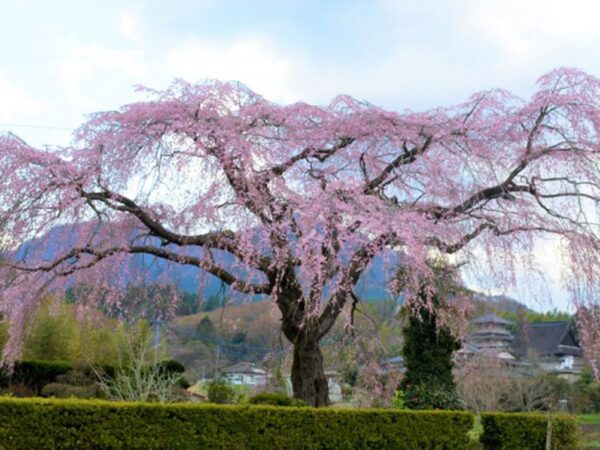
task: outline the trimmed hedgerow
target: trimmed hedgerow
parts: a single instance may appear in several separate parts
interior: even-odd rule
[[[524,413],[482,413],[481,418],[484,430],[480,440],[486,450],[539,450],[545,448],[548,425],[546,414]],[[566,415],[553,415],[552,420],[552,450],[574,450],[579,448],[579,428],[575,417]]]
[[[369,410],[294,408],[267,406],[119,403],[94,400],[55,400],[6,398],[0,400],[0,447],[7,449],[211,449],[261,449],[266,448],[289,449],[393,449],[401,450],[442,449],[452,450],[469,448],[468,432],[472,426],[473,416],[467,412]]]

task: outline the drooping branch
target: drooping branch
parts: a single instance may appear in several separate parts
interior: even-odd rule
[[[183,265],[189,265],[197,267],[217,277],[230,286],[240,292],[248,294],[270,294],[272,290],[271,284],[254,284],[240,279],[232,274],[227,270],[212,261],[206,259],[178,253],[152,246],[133,245],[101,249],[97,249],[90,246],[74,248],[50,262],[34,266],[29,266],[21,264],[10,264],[11,268],[25,272],[51,272],[58,276],[65,277],[78,271],[90,268],[105,259],[117,254],[146,254]],[[91,260],[76,264],[85,255],[92,256]],[[68,263],[65,268],[60,268],[64,263]]]
[[[352,289],[357,282],[371,260],[385,247],[393,244],[396,238],[394,233],[389,232],[381,235],[367,244],[355,251],[341,276],[337,289],[333,292],[329,301],[325,306],[319,318],[320,334],[322,336],[326,335],[332,327],[347,301],[352,295]]]
[[[369,181],[367,183],[364,189],[364,193],[368,195],[372,193],[385,182],[390,174],[396,169],[401,166],[415,162],[418,156],[424,154],[430,146],[433,140],[432,135],[426,135],[424,143],[420,146],[416,146],[410,149],[405,144],[397,157],[391,162],[375,177]]]
[[[115,210],[129,213],[139,219],[148,229],[152,235],[164,240],[168,243],[180,246],[198,246],[228,251],[248,264],[255,265],[257,269],[267,273],[272,269],[272,258],[262,255],[250,257],[241,251],[236,240],[236,234],[229,230],[192,235],[179,234],[168,229],[135,202],[120,194],[108,191],[98,192],[86,192],[82,190],[81,194],[87,201],[100,201]]]
[[[355,142],[355,139],[351,137],[341,137],[338,143],[328,148],[315,149],[311,147],[307,147],[297,154],[293,156],[286,161],[270,168],[269,171],[272,175],[278,176],[282,175],[299,161],[307,160],[311,158],[314,158],[320,162],[324,162],[326,159]]]

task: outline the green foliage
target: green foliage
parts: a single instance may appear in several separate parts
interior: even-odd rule
[[[185,367],[181,362],[171,359],[169,360],[164,360],[158,363],[156,369],[161,373],[167,376],[171,375],[182,374],[185,372]],[[177,376],[179,387],[183,389],[188,389],[191,385],[187,379],[182,375]]]
[[[115,365],[117,361],[120,336],[123,332],[122,327],[115,321],[107,318],[97,311],[91,311],[83,317],[78,317],[75,306],[66,301],[58,304],[51,297],[43,301],[39,309],[31,319],[31,330],[24,343],[22,356],[24,360],[64,361],[75,362],[83,362],[98,365]],[[0,331],[0,341],[4,344],[4,327]]]
[[[403,330],[404,340],[403,354],[406,367],[406,371],[401,383],[401,388],[405,394],[405,406],[410,409],[464,409],[463,403],[459,398],[452,372],[454,366],[453,353],[460,348],[461,344],[448,327],[439,323],[438,311],[446,306],[445,296],[452,294],[453,285],[448,279],[451,273],[442,268],[433,267],[437,278],[431,282],[436,284],[433,297],[428,289],[429,283],[424,281],[418,295],[423,298],[427,297],[432,308],[423,305],[415,306],[413,310],[407,313],[407,323]]]
[[[410,385],[405,386],[403,398],[405,407],[412,409],[428,410],[432,409],[455,410],[461,410],[465,409],[465,405],[459,396],[455,388],[446,386],[429,383],[430,384]]]
[[[516,325],[520,323],[547,322],[562,321],[566,321],[570,322],[574,321],[574,316],[569,313],[561,311],[555,308],[551,311],[541,312],[531,310],[524,308],[517,311],[511,311],[499,310],[494,312],[501,317],[511,321]]]
[[[236,393],[232,386],[224,381],[220,380],[214,380],[209,382],[207,386],[207,393],[208,401],[212,403],[221,404],[230,404],[235,403],[236,397]]]
[[[281,393],[260,393],[248,399],[248,403],[255,405],[265,405],[295,407],[308,406],[307,403],[301,400],[293,398]]]
[[[170,359],[168,360],[163,360],[157,364],[158,368],[166,373],[172,374],[177,373],[185,373],[185,368],[183,364],[176,360]]]
[[[215,326],[211,320],[208,316],[204,316],[198,323],[196,327],[196,331],[199,337],[203,339],[214,339],[217,335],[217,330]]]
[[[391,406],[395,409],[405,409],[406,405],[404,397],[404,392],[401,390],[396,390],[394,394],[392,400]]]
[[[98,386],[96,375],[89,369],[85,370],[76,368],[72,370],[56,377],[56,382],[45,385],[41,390],[41,395],[45,397],[66,398],[104,398],[99,385]]]
[[[285,396],[289,395],[288,388],[288,384],[283,372],[280,359],[277,358],[273,360],[270,368],[271,376],[268,378],[267,389],[272,392],[276,392]]]
[[[74,369],[70,363],[62,362],[34,361],[19,361],[15,363],[12,374],[5,369],[0,372],[0,386],[5,387],[10,384],[23,385],[33,389],[38,396],[44,386],[51,383],[56,382],[58,376],[66,373]]]
[[[43,387],[41,392],[42,396],[46,397],[65,398],[97,398],[102,395],[98,385],[92,384],[85,386],[77,386],[61,383],[51,383]]]
[[[545,448],[548,425],[548,417],[542,414],[520,413],[482,413],[481,417],[484,430],[481,440],[486,450],[537,450]],[[552,416],[552,449],[559,450],[574,450],[579,448],[579,428],[575,417],[562,415]]]
[[[237,406],[178,404],[167,405],[136,403],[113,403],[95,400],[6,399],[0,399],[0,445],[13,450],[47,448],[76,449],[230,449],[237,450],[270,448],[279,449],[369,449],[415,450],[419,449],[457,450],[469,448],[468,431],[472,428],[473,415],[463,412],[430,411],[354,410],[299,408],[285,408],[270,406]]]
[[[139,322],[140,326],[123,341],[120,349],[119,358],[120,362],[113,376],[97,376],[102,392],[111,400],[126,401],[173,402],[181,400],[182,394],[182,387],[189,387],[189,383],[181,376],[182,365],[174,361],[157,361],[158,354],[149,347],[147,336],[149,329],[144,323]]]
[[[552,374],[548,374],[536,377],[531,382],[542,381],[548,386],[548,392],[546,395],[553,404],[560,408],[566,408],[569,412],[578,414],[585,413],[600,413],[600,383],[594,382],[588,371],[584,371],[579,379],[575,382],[571,383],[564,379]],[[562,402],[566,400],[566,405]]]
[[[221,295],[210,295],[203,304],[202,307],[202,311],[207,312],[213,311],[223,306],[224,300]]]
[[[101,366],[93,369],[88,366],[78,368],[67,362],[43,361],[17,361],[11,375],[5,368],[0,373],[0,387],[5,388],[10,387],[10,391],[19,390],[26,388],[30,390],[32,395],[38,395],[43,394],[43,388],[49,384],[56,383],[65,384],[75,386],[83,386],[93,384],[96,379],[95,372],[101,373],[107,377],[113,377],[115,372],[114,366]]]
[[[420,317],[414,313],[409,316],[407,325],[404,329],[404,336],[405,340],[403,353],[406,367],[406,372],[402,382],[403,387],[410,385],[432,385],[453,387],[454,383],[452,373],[454,352],[460,348],[460,343],[446,327],[438,327],[436,314],[422,307],[419,313]]]

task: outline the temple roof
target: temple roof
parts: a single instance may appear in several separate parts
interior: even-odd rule
[[[489,312],[478,318],[473,320],[471,323],[476,324],[495,323],[493,324],[511,325],[514,323],[512,322],[504,319],[490,312]]]
[[[525,324],[518,330],[512,345],[513,351],[521,356],[525,356],[532,351],[542,356],[563,354],[580,356],[583,352],[579,345],[568,321],[559,321],[557,322],[540,322]]]

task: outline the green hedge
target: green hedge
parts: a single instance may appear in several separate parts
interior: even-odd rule
[[[244,406],[177,404],[117,403],[95,400],[57,400],[0,398],[0,448],[9,449],[262,449],[395,449],[399,450],[444,449],[452,450],[469,448],[468,431],[472,428],[473,416],[466,412],[370,410],[291,408],[268,406]]]
[[[484,430],[481,439],[485,449],[496,450],[541,450],[545,449],[547,430],[547,416],[543,414],[523,413],[482,413],[481,418]],[[553,426],[552,431],[552,450],[574,450],[579,448],[579,427],[575,417],[564,415],[556,415],[552,417]]]

